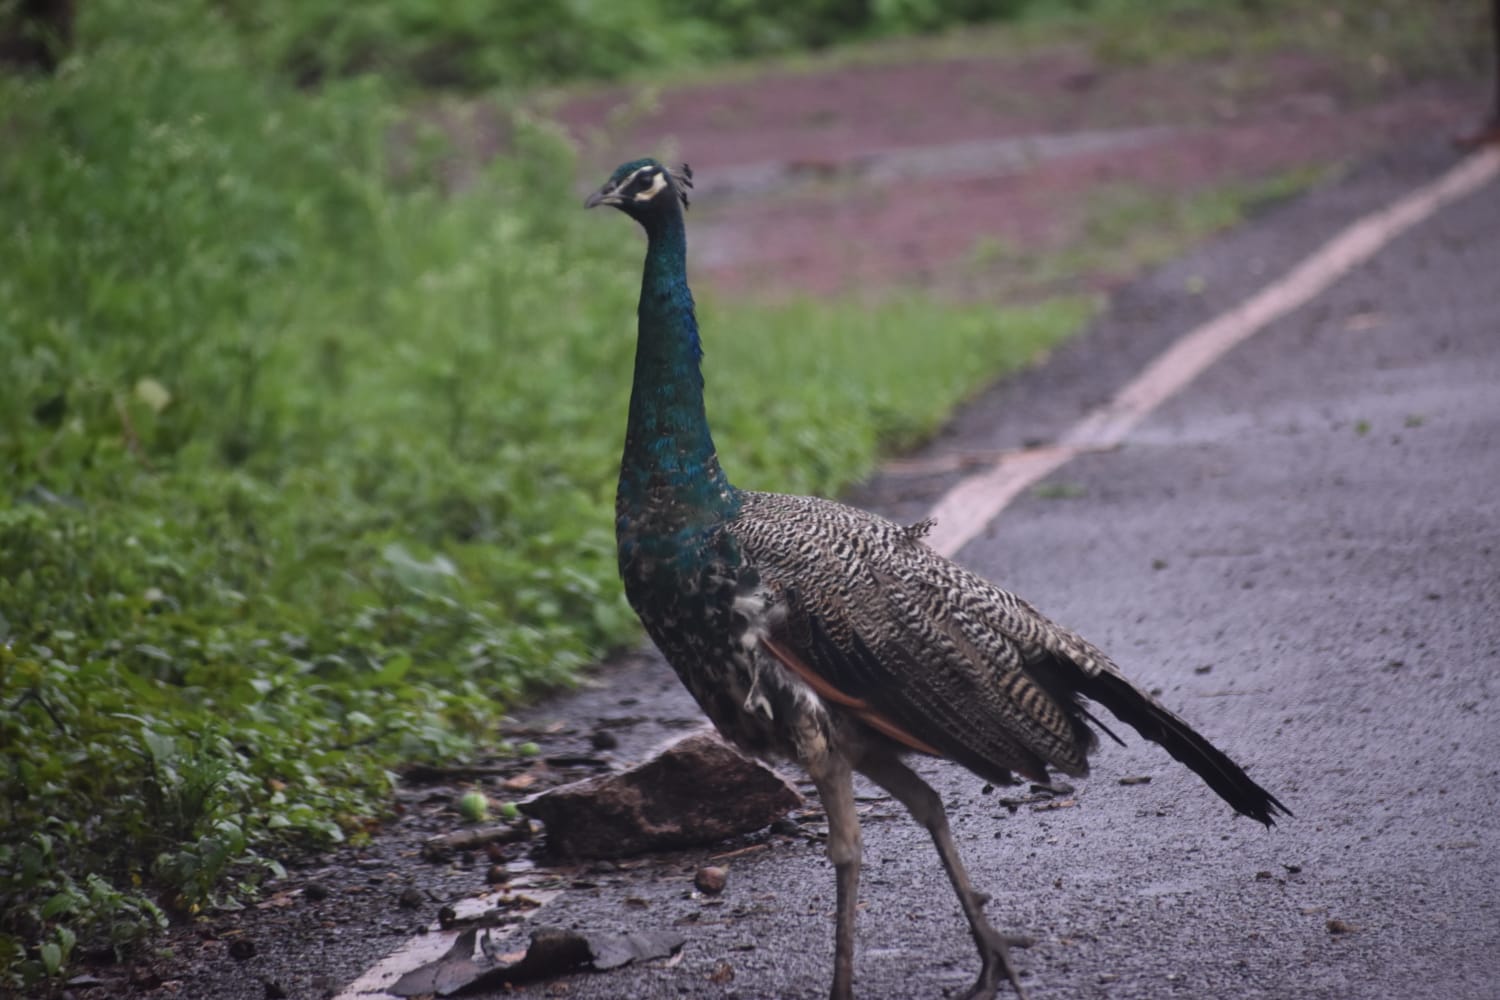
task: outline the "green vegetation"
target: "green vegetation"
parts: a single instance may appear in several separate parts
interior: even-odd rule
[[[1303,191],[1325,177],[1326,169],[1298,168],[1256,181],[1222,184],[1185,194],[1136,184],[1116,183],[1096,187],[1082,199],[1066,231],[1053,236],[1049,245],[1031,243],[1024,246],[1000,236],[988,236],[978,240],[969,252],[968,269],[973,276],[981,276],[986,287],[1008,300],[1037,299],[1073,286],[1079,275],[1123,277],[1172,259],[1201,239],[1236,224],[1274,204]]]
[[[1091,46],[1097,58],[1112,64],[1143,64],[1174,60],[1220,60],[1260,56],[1277,51],[1299,51],[1339,54],[1350,71],[1346,78],[1359,85],[1388,85],[1425,74],[1473,75],[1486,60],[1486,12],[1484,3],[1411,3],[1399,0],[1168,0],[1156,5],[1154,16],[1142,16],[1150,3],[1142,0],[1093,0],[1075,6],[1087,8]],[[1077,13],[1063,13],[1061,4],[1043,4],[1037,10],[1036,25],[1046,32],[1049,21],[1077,19]]]
[[[1031,494],[1038,499],[1051,500],[1077,499],[1087,496],[1087,488],[1079,484],[1068,482],[1047,482],[1032,488]]]
[[[7,361],[0,423],[0,988],[56,975],[80,954],[129,947],[167,919],[244,897],[285,851],[360,836],[387,803],[391,768],[499,740],[502,713],[528,691],[569,681],[581,667],[638,635],[617,589],[611,523],[613,483],[628,388],[640,243],[629,223],[580,211],[569,153],[544,127],[517,122],[511,150],[461,196],[441,192],[441,143],[427,135],[392,153],[396,98],[373,77],[332,80],[311,93],[264,69],[213,4],[84,4],[81,50],[55,79],[0,80],[6,142],[0,161],[0,349]],[[948,306],[907,296],[876,310],[810,303],[703,310],[715,420],[730,469],[746,485],[830,492],[869,469],[879,452],[927,434],[959,398],[1079,325],[1088,307],[1074,301],[1011,311]]]
[[[537,3],[524,0],[391,0],[354,6],[329,0],[229,0],[221,6],[263,57],[306,81],[372,70],[426,85],[459,86],[524,85],[712,64],[731,58],[816,48],[856,38],[868,38],[1015,15],[1031,7],[1057,6],[1056,0],[906,0],[876,3],[859,0],[633,0],[621,3]]]
[[[1339,67],[1338,77],[1352,94],[1388,92],[1417,79],[1472,79],[1489,70],[1488,11],[1484,2],[1413,3],[1408,0],[899,0],[877,3],[828,0],[674,5],[674,0],[640,0],[675,8],[675,18],[632,16],[629,38],[616,42],[615,63],[606,75],[636,78],[655,84],[759,73],[773,65],[778,71],[817,70],[833,65],[868,65],[923,58],[992,57],[1060,47],[1087,52],[1104,67],[1211,64],[1223,75],[1216,85],[1230,99],[1239,91],[1252,92],[1268,71],[1265,59],[1270,54],[1304,53]],[[692,31],[675,35],[687,48],[663,42],[654,57],[620,56],[647,35],[682,31],[684,14],[697,5],[703,18]],[[762,56],[754,63],[723,65],[724,56]],[[1139,108],[1120,107],[1121,116],[1140,124]],[[703,40],[732,27],[719,44]]]

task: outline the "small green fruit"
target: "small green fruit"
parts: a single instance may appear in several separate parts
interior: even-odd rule
[[[485,820],[488,816],[489,801],[483,793],[478,791],[471,791],[464,794],[460,799],[458,805],[459,813],[466,822],[477,822]]]
[[[520,811],[514,802],[505,802],[499,806],[499,813],[502,818],[508,821],[513,821],[520,818]]]
[[[518,753],[523,756],[537,756],[540,752],[540,746],[534,742],[523,742],[516,748]]]

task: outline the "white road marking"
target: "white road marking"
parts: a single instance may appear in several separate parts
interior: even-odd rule
[[[1500,174],[1500,150],[1491,147],[1465,160],[1437,179],[1411,192],[1390,205],[1356,221],[1281,278],[1235,308],[1185,334],[1122,389],[1111,402],[1089,414],[1060,438],[1058,445],[1006,454],[998,463],[959,482],[935,504],[928,515],[937,522],[925,541],[936,551],[951,557],[982,531],[1016,496],[1079,454],[1118,446],[1142,420],[1226,353],[1268,325],[1304,305],[1412,227],[1451,202],[1475,192]]]
[[[990,469],[962,480],[938,501],[930,513],[938,522],[924,541],[949,557],[980,533],[1017,495],[1079,454],[1114,447],[1153,410],[1235,346],[1275,320],[1302,306],[1407,230],[1452,201],[1473,193],[1500,173],[1500,150],[1491,148],[1472,156],[1443,176],[1351,225],[1286,275],[1234,309],[1186,334],[1122,389],[1112,402],[1088,415],[1065,434],[1058,445],[1005,454]],[[460,932],[431,929],[429,933],[409,940],[346,987],[334,1000],[395,1000],[386,990],[404,974],[446,953]],[[461,916],[474,916],[490,908],[490,900],[480,897],[455,904]],[[530,890],[526,892],[545,904],[557,894]]]

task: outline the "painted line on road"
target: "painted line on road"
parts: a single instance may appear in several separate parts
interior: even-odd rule
[[[1007,454],[995,464],[960,481],[938,500],[928,515],[937,522],[925,539],[934,550],[950,558],[985,529],[1018,495],[1080,454],[1117,447],[1147,416],[1225,354],[1268,325],[1303,306],[1411,228],[1453,201],[1474,193],[1500,174],[1500,150],[1492,147],[1471,156],[1435,180],[1351,224],[1282,277],[1236,307],[1185,334],[1119,391],[1111,402],[1089,413],[1051,446]]]

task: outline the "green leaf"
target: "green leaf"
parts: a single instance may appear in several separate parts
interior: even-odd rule
[[[77,896],[71,892],[59,892],[50,897],[43,906],[41,912],[43,919],[49,920],[61,914],[74,908],[77,902]]]

